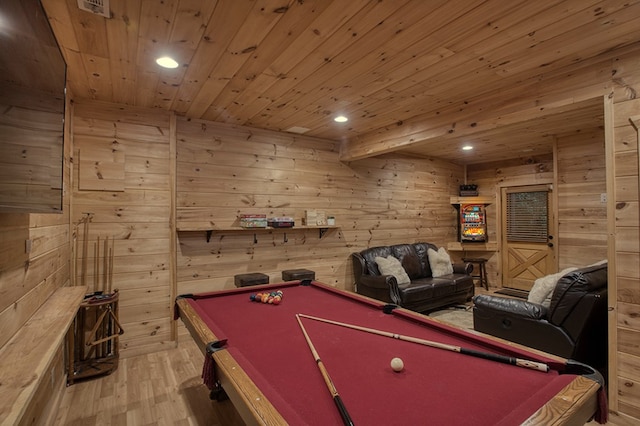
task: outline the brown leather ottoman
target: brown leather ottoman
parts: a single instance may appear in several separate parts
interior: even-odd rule
[[[239,274],[234,276],[234,283],[236,287],[240,287],[251,286],[262,284],[269,284],[269,276],[265,274],[259,273],[247,273],[245,274]]]
[[[282,277],[283,281],[309,280],[315,280],[315,272],[311,270],[305,269],[293,269],[287,270],[282,271]]]

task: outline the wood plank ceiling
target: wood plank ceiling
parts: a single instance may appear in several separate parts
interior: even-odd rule
[[[42,0],[68,65],[68,86],[75,97],[169,110],[185,116],[282,131],[297,127],[308,128],[305,134],[344,142],[343,159],[350,160],[400,149],[409,154],[440,157],[463,164],[475,163],[550,152],[553,136],[603,124],[601,103],[584,99],[559,109],[486,128],[465,138],[486,148],[466,157],[457,149],[466,140],[428,132],[435,122],[446,119],[450,127],[456,114],[468,118],[487,108],[499,108],[503,96],[513,96],[515,91],[547,76],[619,49],[640,49],[640,5],[638,1],[551,0],[215,0],[110,0],[111,19],[77,9],[77,0]],[[154,60],[161,55],[172,55],[181,65],[172,71],[158,67]],[[331,119],[340,113],[349,117],[348,123],[338,124]],[[382,147],[355,152],[359,143]]]

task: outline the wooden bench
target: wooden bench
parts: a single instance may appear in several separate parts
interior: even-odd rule
[[[0,417],[2,424],[20,424],[39,386],[50,377],[48,373],[54,358],[63,344],[67,331],[74,318],[86,292],[87,287],[60,287],[33,315],[24,325],[0,350]]]

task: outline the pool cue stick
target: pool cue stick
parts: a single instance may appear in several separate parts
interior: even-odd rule
[[[99,292],[100,290],[99,272],[100,268],[99,258],[100,244],[100,238],[98,234],[95,244],[94,242],[94,292]],[[102,358],[101,350],[101,346],[93,346],[96,358]],[[96,330],[95,332],[97,335],[97,329],[100,325],[98,315],[98,309],[96,309],[96,321],[95,326]],[[93,338],[97,340],[97,336]]]
[[[427,340],[409,336],[405,336],[380,330],[364,327],[301,314],[299,314],[301,317],[366,332],[379,335],[419,344],[435,348],[446,350],[489,360],[531,369],[546,372],[550,371],[548,364],[513,357],[490,353],[462,347]]]
[[[104,294],[108,294],[107,284],[108,282],[107,278],[108,268],[108,258],[109,238],[108,236],[104,238],[103,257],[103,270],[101,276],[103,282],[102,287],[104,291]],[[109,334],[108,330],[108,326],[110,319],[108,315],[106,319],[103,323],[102,330],[102,335],[104,341],[101,346],[102,348],[102,353],[104,357],[108,356],[109,352],[109,344],[110,340],[108,338]],[[105,305],[107,310],[109,310],[109,304]],[[104,340],[105,338],[108,340]]]
[[[77,235],[77,226],[76,226],[74,231],[72,249],[73,257],[72,272],[71,277],[72,275],[72,284],[73,286],[77,286],[77,275],[78,259],[77,248],[78,250]]]
[[[106,255],[107,245],[107,240],[106,238],[103,242],[102,258],[98,260],[100,260],[102,264],[102,270],[99,277],[99,281],[101,282],[100,287],[104,294],[106,294],[106,281],[105,277],[106,271],[106,263],[107,259]],[[102,339],[106,334],[106,323],[104,319],[100,328],[100,335]],[[100,342],[100,352],[103,357],[106,356],[106,342]],[[105,307],[109,305],[105,305]]]
[[[112,237],[108,248],[108,252],[106,276],[106,280],[107,294],[111,295],[111,279],[113,268],[113,255],[114,237]],[[112,318],[109,318],[106,331],[107,336],[112,336],[114,331]],[[110,356],[113,354],[112,341],[111,339],[107,341],[107,351],[106,356]],[[105,257],[107,254],[105,251]],[[111,304],[110,307],[111,310]]]
[[[97,255],[98,247],[97,243],[94,243],[94,249],[93,270],[93,291],[96,292],[98,291],[97,284],[97,278],[98,274],[97,270],[98,264]]]
[[[109,251],[109,263],[108,284],[108,292],[110,295],[112,291],[113,277],[113,265],[114,259],[115,241],[112,239],[111,247]]]
[[[100,236],[98,235],[97,237],[95,258],[96,274],[95,281],[97,286],[96,290],[98,291],[102,291],[102,287],[100,277]]]
[[[90,213],[82,213],[86,216],[83,219],[84,223],[83,230],[83,251],[82,268],[81,285],[85,286],[86,284],[87,264],[88,260],[87,258],[88,254],[88,239],[89,223]]]
[[[103,287],[105,294],[108,294],[108,285],[107,287],[108,281],[107,276],[109,267],[108,264],[109,259],[108,255],[109,245],[109,237],[107,236],[104,241],[103,256],[103,271],[102,273]]]
[[[302,331],[306,341],[326,384],[339,411],[345,425],[349,426],[353,426],[354,424],[343,403],[329,375],[329,374],[321,360],[318,353],[315,348],[300,319],[300,315],[296,313],[296,318]]]

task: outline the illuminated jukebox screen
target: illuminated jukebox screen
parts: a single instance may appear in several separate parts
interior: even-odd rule
[[[462,242],[467,241],[475,241],[484,242],[487,240],[486,219],[485,206],[480,204],[470,204],[466,205],[461,205],[460,212],[460,239]]]

